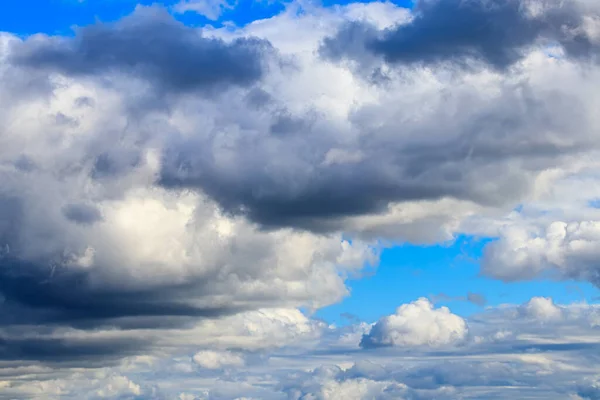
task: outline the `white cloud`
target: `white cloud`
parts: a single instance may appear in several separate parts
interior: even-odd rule
[[[190,11],[197,13],[204,16],[210,20],[218,20],[219,18],[225,10],[232,9],[236,6],[237,1],[221,0],[183,0],[175,5],[174,10],[178,13],[184,13]]]
[[[219,352],[210,350],[204,350],[197,353],[193,356],[193,361],[202,368],[211,369],[217,369],[231,367],[239,367],[245,364],[244,358],[238,354],[227,351],[223,351]]]
[[[468,331],[466,321],[457,315],[451,313],[447,307],[434,308],[433,304],[426,298],[421,298],[411,303],[402,305],[397,309],[395,314],[381,318],[362,339],[361,345],[366,347],[377,346],[394,346],[401,347],[424,346],[436,347],[460,343],[466,338]]]
[[[528,317],[539,320],[544,321],[558,320],[562,318],[562,313],[561,309],[554,304],[551,298],[539,297],[535,297],[521,307],[522,312]]]
[[[597,306],[582,304],[556,305],[550,298],[534,298],[523,304],[489,308],[467,319],[472,340],[465,340],[462,345],[445,351],[418,342],[382,349],[357,349],[355,344],[331,340],[330,335],[343,336],[347,330],[328,328],[326,336],[312,337],[313,344],[299,348],[300,335],[292,338],[284,348],[273,347],[273,335],[266,333],[283,322],[258,323],[258,314],[248,319],[254,323],[235,325],[236,316],[214,327],[218,331],[197,331],[192,335],[181,337],[182,343],[171,340],[153,357],[135,357],[124,361],[121,365],[98,370],[82,368],[68,370],[36,367],[4,369],[0,372],[1,385],[10,398],[55,398],[74,399],[125,398],[129,395],[147,398],[219,399],[256,398],[271,400],[286,398],[305,399],[411,399],[506,398],[516,394],[542,399],[556,399],[578,394],[583,399],[596,391],[598,335],[593,320],[599,313]],[[234,343],[227,332],[221,337],[216,333],[230,325],[260,333],[263,344],[245,352],[242,337],[249,334],[239,331],[240,338]],[[414,319],[423,312],[445,314],[420,300],[410,304],[413,312],[404,311]],[[303,325],[302,318],[289,311],[281,311],[265,319]],[[185,340],[190,340],[190,355],[170,358],[169,354],[182,346]],[[200,350],[193,340],[194,336],[210,336],[216,341]],[[220,338],[233,347],[229,351],[226,345],[218,351]],[[448,315],[435,322],[427,319],[433,327]],[[493,340],[483,341],[476,339],[494,336]],[[560,309],[560,319],[556,314],[556,309]]]
[[[596,284],[598,248],[597,244],[600,240],[600,221],[575,221],[571,222],[555,221],[550,222],[545,226],[536,226],[534,219],[534,224],[528,225],[518,223],[508,226],[502,230],[499,240],[489,245],[486,250],[483,262],[483,271],[492,276],[507,280],[532,279],[543,273],[555,274],[559,277],[567,279],[571,278],[588,280]]]

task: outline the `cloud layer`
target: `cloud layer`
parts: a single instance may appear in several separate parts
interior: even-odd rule
[[[144,7],[114,23],[98,23],[77,29],[72,37],[0,34],[0,243],[0,398],[289,399],[431,399],[532,397],[554,399],[598,397],[597,334],[600,319],[596,305],[560,305],[545,297],[535,297],[521,305],[492,306],[466,318],[423,298],[401,305],[393,314],[339,328],[310,317],[312,312],[349,296],[346,280],[360,277],[366,267],[376,267],[381,250],[399,243],[425,244],[452,241],[458,234],[489,239],[481,259],[481,274],[508,282],[544,278],[586,281],[599,287],[598,258],[600,178],[598,170],[600,9],[592,1],[422,0],[411,10],[380,2],[330,7],[292,3],[279,15],[244,26],[189,28],[160,6]],[[486,306],[486,296],[478,291],[452,298]],[[185,2],[171,11],[197,8],[195,2]]]
[[[550,46],[557,45],[564,49],[566,56],[588,60],[597,60],[600,44],[597,36],[599,8],[586,1],[557,2],[541,0],[537,1],[505,0],[481,1],[476,0],[460,1],[419,0],[413,10],[413,16],[409,22],[379,31],[368,25],[354,22],[347,24],[334,36],[325,40],[322,52],[325,56],[333,59],[354,58],[367,58],[368,53],[383,57],[389,64],[435,64],[447,62],[463,64],[469,61],[480,61],[499,69],[508,68],[526,56],[532,47],[542,45]]]

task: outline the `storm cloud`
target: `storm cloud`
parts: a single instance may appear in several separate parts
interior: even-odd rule
[[[420,0],[415,4],[412,21],[380,31],[361,22],[350,23],[342,27],[336,35],[324,40],[320,53],[331,60],[354,59],[359,62],[369,54],[380,56],[390,64],[406,65],[417,64],[428,65],[446,62],[464,64],[470,61],[482,62],[496,69],[505,69],[523,59],[533,46],[549,46],[558,45],[564,49],[566,56],[584,60],[596,60],[600,50],[600,43],[594,32],[599,10],[583,1],[556,2],[552,1],[495,0],[491,1],[475,0],[464,1],[460,0]]]
[[[37,68],[46,68],[72,76],[93,76],[109,71],[126,72],[130,77],[147,79],[154,88],[176,92],[186,92],[198,90],[225,90],[229,85],[248,86],[260,79],[265,71],[264,57],[273,50],[268,41],[254,38],[241,38],[228,43],[216,38],[204,37],[198,30],[187,27],[176,21],[164,10],[158,7],[147,8],[141,7],[133,14],[111,24],[101,23],[77,29],[74,38],[35,36],[13,49],[10,62],[17,65]]]

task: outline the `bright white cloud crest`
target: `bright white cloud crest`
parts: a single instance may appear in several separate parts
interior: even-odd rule
[[[374,324],[370,332],[363,337],[361,345],[366,347],[375,346],[390,346],[407,347],[424,346],[437,347],[452,344],[456,344],[464,340],[469,332],[466,322],[460,317],[451,313],[447,307],[434,308],[433,304],[425,298],[420,298],[414,302],[400,306],[393,315],[384,317]]]

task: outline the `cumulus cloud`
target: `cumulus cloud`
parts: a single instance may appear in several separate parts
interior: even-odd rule
[[[498,218],[519,203],[537,199],[565,175],[595,168],[598,145],[599,70],[588,60],[598,56],[597,7],[590,2],[556,3],[503,1],[436,2],[423,0],[413,12],[388,3],[356,4],[333,8],[294,4],[273,18],[241,27],[195,29],[183,25],[159,7],[141,7],[122,20],[79,28],[72,37],[0,34],[0,247],[0,398],[128,398],[280,398],[290,394],[307,398],[335,398],[340,395],[372,398],[483,397],[481,386],[521,388],[539,384],[541,396],[578,392],[570,384],[589,372],[579,363],[557,354],[557,348],[592,365],[600,317],[594,306],[562,306],[540,297],[521,305],[487,310],[467,320],[422,298],[371,324],[364,322],[339,330],[308,317],[311,311],[339,301],[349,294],[345,279],[359,276],[365,265],[376,265],[381,247],[400,241],[424,243],[452,240],[458,232],[499,237],[485,250],[483,273],[506,281],[536,277],[550,270],[562,279],[585,279],[597,284],[595,214],[580,215],[561,204],[562,213],[550,212],[532,219]],[[384,359],[383,350],[398,355],[424,357],[422,364],[404,357],[406,368],[384,362],[380,367],[360,362],[372,357]],[[356,74],[356,63],[325,60],[357,57],[372,75]],[[484,305],[485,297],[470,292],[462,300]],[[482,68],[456,68],[468,60],[481,62]],[[436,357],[450,352],[457,356],[442,365]],[[534,374],[542,365],[547,381]],[[150,367],[135,356],[153,359]],[[524,354],[542,350],[553,354]]]
[[[226,142],[214,143],[214,136],[186,138],[172,144],[165,156],[160,181],[164,187],[203,190],[229,212],[244,215],[268,227],[293,226],[319,231],[341,230],[392,234],[404,222],[439,235],[442,226],[451,229],[462,209],[466,215],[488,207],[513,205],[528,195],[542,172],[550,166],[569,164],[583,149],[590,150],[596,146],[591,141],[596,123],[590,106],[598,101],[588,89],[588,79],[598,79],[594,74],[583,80],[578,62],[553,58],[541,51],[528,51],[517,74],[507,75],[486,71],[456,71],[443,67],[390,73],[390,82],[377,87],[349,73],[347,66],[330,64],[316,58],[312,53],[318,46],[318,29],[316,39],[298,44],[280,39],[281,46],[268,30],[267,37],[283,53],[292,52],[298,68],[287,90],[282,90],[277,73],[266,76],[262,89],[269,100],[262,108],[263,120],[239,129],[237,123],[231,124]],[[294,20],[282,15],[268,22],[314,29],[310,18]],[[267,30],[261,26],[248,26],[246,32],[259,36]],[[410,219],[420,207],[425,208],[424,215]],[[312,72],[319,75],[318,84],[310,84]],[[389,229],[383,226],[391,218],[395,220]],[[272,131],[271,127],[283,125],[288,128]],[[449,204],[452,211],[436,211]],[[578,107],[564,107],[575,102]]]
[[[162,188],[154,184],[160,169],[160,133],[166,125],[153,126],[129,116],[120,93],[96,83],[51,74],[45,77],[56,85],[50,97],[43,96],[9,104],[9,97],[3,97],[3,115],[12,123],[2,126],[1,174],[4,184],[0,192],[1,292],[5,303],[0,311],[3,326],[58,325],[84,330],[96,327],[133,329],[190,325],[195,318],[215,318],[250,309],[272,306],[317,308],[346,296],[345,278],[358,272],[365,264],[376,262],[377,250],[364,242],[343,240],[341,233],[321,235],[291,230],[265,231],[247,220],[224,214],[217,205],[203,194]],[[127,334],[122,338],[106,337],[99,343],[66,344],[67,338],[39,338],[36,346],[19,345],[23,339],[20,332],[3,332],[3,339],[12,344],[2,357],[26,359],[51,356],[53,347],[58,358],[69,347],[71,356],[87,356],[118,353],[128,354],[148,343],[146,337]],[[57,112],[79,122],[74,125],[55,124]],[[2,64],[6,71],[21,71],[19,66]],[[39,112],[39,118],[29,118]]]
[[[558,60],[538,51],[526,53],[521,70],[515,75],[494,74],[487,71],[465,71],[448,75],[447,68],[408,71],[402,76],[391,71],[387,85],[375,86],[352,75],[344,65],[332,65],[314,56],[321,40],[345,20],[368,21],[383,28],[407,17],[390,4],[368,6],[351,5],[340,11],[313,9],[301,17],[291,11],[231,33],[214,30],[202,35],[193,29],[184,27],[154,9],[142,9],[118,24],[90,26],[73,39],[41,38],[14,44],[9,58],[16,67],[26,64],[31,72],[55,71],[79,81],[89,76],[110,82],[126,99],[121,99],[138,120],[151,109],[155,127],[158,120],[169,138],[144,133],[143,139],[160,149],[159,184],[169,190],[192,189],[211,197],[226,213],[245,216],[267,227],[293,226],[319,232],[343,230],[373,236],[381,234],[419,241],[448,239],[462,217],[490,206],[508,207],[529,194],[540,173],[550,165],[569,163],[581,150],[595,148],[596,121],[591,116],[598,98],[588,83],[597,79],[593,72],[584,78],[577,61]],[[119,174],[144,160],[137,147],[97,155],[94,177]],[[200,64],[207,48],[220,56],[210,58],[212,65],[199,65],[186,73],[177,70],[190,63],[171,62],[173,57],[162,57],[161,49],[197,54]],[[230,89],[212,93],[210,100],[180,96],[159,98],[147,88],[163,87],[173,91],[209,89],[214,83]],[[170,32],[155,42],[135,43],[137,32],[155,24]],[[274,33],[291,28],[311,33],[301,40]],[[150,107],[167,100],[171,119]],[[123,72],[146,83],[140,86],[116,78]],[[265,47],[273,47],[286,61],[277,60]],[[109,54],[101,46],[114,42]],[[487,179],[492,170],[496,179]]]
[[[534,297],[527,303],[523,305],[521,309],[524,314],[529,317],[543,321],[548,320],[554,320],[562,318],[562,313],[561,309],[554,304],[551,298],[539,297]]]
[[[236,367],[243,366],[245,362],[243,357],[237,354],[230,352],[220,352],[209,350],[205,350],[197,353],[193,356],[193,361],[202,368],[213,369],[217,369],[225,367]]]
[[[10,53],[11,63],[32,68],[47,68],[73,76],[96,76],[108,70],[128,73],[130,77],[147,79],[152,87],[176,92],[197,90],[227,89],[228,85],[249,85],[261,78],[264,72],[263,56],[271,50],[270,43],[253,38],[243,38],[230,43],[214,38],[203,37],[200,32],[175,21],[165,10],[157,7],[138,7],[134,13],[113,24],[98,24],[78,29],[75,38],[46,37],[41,35],[35,36],[14,47]]]
[[[0,369],[0,398],[102,398],[127,398],[136,396],[146,398],[205,398],[228,399],[244,398],[279,399],[338,399],[345,398],[368,399],[405,399],[506,398],[518,392],[521,396],[543,399],[578,395],[585,399],[595,393],[597,373],[593,366],[598,362],[598,306],[583,304],[556,304],[550,299],[533,298],[524,304],[488,308],[478,314],[468,318],[470,337],[462,346],[444,349],[434,346],[408,345],[397,347],[358,349],[349,342],[333,347],[328,336],[344,335],[345,329],[319,326],[326,334],[316,346],[294,347],[301,336],[291,337],[287,347],[278,349],[262,347],[260,352],[243,350],[244,329],[256,329],[258,313],[253,316],[232,316],[211,327],[207,326],[179,338],[181,344],[188,343],[190,352],[186,355],[172,355],[173,337],[153,356],[134,356],[110,368],[90,369],[86,368],[60,369],[36,366],[13,366]],[[541,313],[549,304],[561,311],[561,318],[547,318],[548,313]],[[281,311],[278,318],[290,322],[294,313]],[[271,344],[274,340],[262,330],[262,344]],[[303,328],[296,328],[297,334],[312,336]],[[197,350],[202,340],[213,340],[204,344],[204,349]],[[233,330],[238,332],[238,342],[232,341]],[[221,336],[209,333],[211,329],[222,332]],[[217,350],[220,341],[229,345]],[[508,331],[513,334],[496,334]],[[274,313],[267,320],[276,318]]]
[[[336,60],[348,57],[360,60],[370,53],[382,56],[389,64],[432,64],[445,62],[464,63],[470,60],[482,61],[496,68],[507,68],[523,58],[533,46],[546,46],[557,43],[563,48],[567,56],[579,58],[597,58],[600,45],[594,26],[598,24],[599,9],[584,1],[555,2],[542,0],[528,1],[516,0],[472,1],[459,1],[420,0],[416,4],[412,19],[395,27],[379,31],[370,26],[360,23],[348,23],[333,37],[327,38],[321,51],[324,56]]]
[[[361,347],[394,346],[398,347],[425,346],[437,347],[460,343],[467,336],[468,328],[465,320],[454,314],[446,307],[435,308],[428,299],[420,298],[414,302],[400,306],[393,315],[384,317],[375,323],[368,334],[364,335],[361,341]]]
[[[503,229],[498,240],[487,247],[485,253],[482,267],[485,274],[506,280],[517,280],[530,279],[545,273],[549,273],[565,279],[571,278],[586,280],[598,285],[598,270],[596,244],[600,237],[600,223],[593,221],[575,221],[571,222],[553,221],[544,226],[516,224],[510,225]]]

